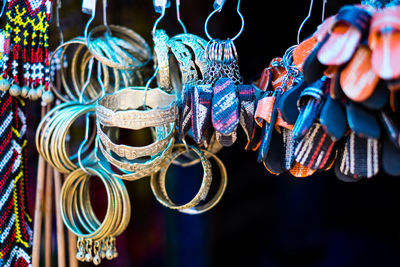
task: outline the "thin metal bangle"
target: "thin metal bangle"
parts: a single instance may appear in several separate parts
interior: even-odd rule
[[[73,202],[72,199],[73,194],[76,194],[77,190],[72,191],[68,189],[74,181],[78,179],[89,178],[91,176],[84,171],[80,169],[76,170],[69,175],[64,183],[60,193],[60,198],[61,214],[65,224],[68,229],[76,235],[88,239],[100,239],[106,236],[107,232],[110,227],[110,223],[115,219],[115,197],[110,186],[108,181],[97,171],[94,168],[88,167],[85,169],[100,178],[105,186],[107,195],[108,203],[106,214],[100,226],[94,231],[84,234],[80,230],[73,226],[72,222],[69,219],[74,217],[71,214],[67,215],[66,211],[71,211],[71,209],[67,206],[71,207]]]
[[[132,65],[125,61],[125,64],[121,64],[114,61],[107,57],[101,56],[95,48],[94,50],[93,38],[91,37],[97,33],[106,29],[104,24],[93,29],[88,35],[87,40],[88,48],[96,58],[104,64],[108,66],[113,67],[120,69],[136,69],[142,67],[147,64],[150,60],[151,56],[151,52],[150,48],[147,43],[140,35],[133,31],[127,28],[120,26],[114,25],[110,25],[109,28],[117,34],[121,34],[126,42],[126,44],[132,44],[132,42],[128,42],[129,39],[134,40],[133,42],[139,45],[143,54],[145,55],[146,60],[140,64],[136,65]],[[117,53],[119,51],[114,51]],[[118,55],[121,56],[121,54]]]

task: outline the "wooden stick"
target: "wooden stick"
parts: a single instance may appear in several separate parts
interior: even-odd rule
[[[32,258],[32,267],[39,267],[40,259],[41,232],[42,220],[43,192],[46,166],[44,158],[39,155],[38,161],[36,193],[35,202],[34,218],[33,233]],[[45,108],[43,106],[41,112],[43,117],[45,112]]]
[[[51,165],[47,163],[46,174],[46,180],[45,203],[45,252],[44,250],[45,258],[45,267],[51,267],[52,245],[51,246],[52,232],[52,202],[53,184],[53,170]]]
[[[60,199],[61,181],[61,177],[60,173],[56,170],[54,169],[53,175],[54,177],[55,205],[56,217],[57,239],[57,247],[58,267],[65,267],[66,265],[65,244],[64,227],[61,215],[60,204]]]
[[[69,243],[68,241],[69,257],[69,266],[72,267],[78,267],[78,263],[76,257],[77,250],[76,245],[76,237],[72,232],[68,231],[68,235]]]
[[[68,243],[69,261],[69,267],[78,267],[78,262],[76,258],[77,248],[77,240],[75,235],[70,231],[68,231]],[[66,178],[66,175],[64,175],[64,182]]]

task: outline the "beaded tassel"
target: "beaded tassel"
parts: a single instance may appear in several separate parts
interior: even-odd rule
[[[42,100],[47,103],[52,101],[53,97],[48,88],[49,82],[49,65],[48,58],[49,54],[48,33],[51,6],[52,0],[9,0],[6,13],[7,21],[2,35],[1,49],[3,56],[0,61],[0,69],[1,73],[0,86],[0,90],[7,91],[13,96],[29,97],[30,99],[35,100],[42,96]]]
[[[31,254],[32,240],[31,219],[27,211],[26,196],[26,179],[27,175],[26,160],[26,147],[27,141],[25,137],[26,129],[26,121],[24,113],[24,103],[18,98],[11,97],[8,92],[0,92],[0,119],[2,123],[0,127],[0,266],[31,266]]]

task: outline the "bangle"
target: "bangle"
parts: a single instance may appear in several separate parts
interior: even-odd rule
[[[193,207],[199,204],[201,200],[204,200],[209,190],[211,184],[212,178],[211,164],[206,158],[201,150],[193,146],[187,146],[192,150],[199,156],[204,171],[203,176],[202,182],[199,190],[195,197],[187,203],[182,205],[178,205],[173,202],[169,197],[166,191],[165,183],[166,173],[173,160],[183,154],[187,152],[184,147],[185,146],[176,145],[175,148],[179,148],[174,151],[169,159],[163,167],[161,168],[159,173],[155,173],[151,175],[151,182],[150,182],[153,193],[158,201],[163,205],[171,209],[188,209]]]
[[[125,27],[114,25],[109,25],[108,27],[112,32],[111,37],[107,32],[107,28],[104,24],[100,26],[96,27],[88,34],[87,41],[88,48],[95,58],[107,66],[119,69],[128,69],[133,70],[144,66],[151,60],[151,51],[146,41],[138,34],[132,30]],[[102,49],[104,51],[114,51],[122,60],[117,62],[99,51],[99,47],[96,47],[94,40],[100,38],[96,36],[103,31],[105,32],[106,42],[103,43],[108,43],[108,48]]]
[[[166,191],[165,178],[167,170],[174,159],[187,152],[186,147],[182,144],[174,145],[176,150],[171,157],[170,161],[160,170],[159,174],[152,174],[150,183],[153,193],[158,201],[165,206],[172,209],[177,209],[181,212],[191,214],[199,214],[208,211],[218,203],[225,191],[227,184],[227,174],[226,169],[222,161],[214,154],[204,149],[198,149],[192,146],[187,147],[191,149],[198,155],[202,163],[204,171],[203,180],[200,190],[192,200],[186,204],[182,205],[176,205],[169,197]],[[206,197],[210,187],[212,178],[211,167],[211,163],[207,160],[206,156],[211,157],[216,161],[220,169],[221,177],[220,185],[216,194],[210,201],[203,205],[197,205]]]
[[[102,127],[99,121],[97,121],[97,135],[101,143],[109,154],[111,151],[121,158],[126,158],[127,160],[131,160],[142,157],[148,156],[152,156],[156,155],[166,149],[170,140],[173,137],[175,125],[174,123],[166,124],[167,127],[156,127],[156,139],[154,143],[145,146],[137,147],[116,144],[103,132]],[[164,128],[170,128],[165,130]]]
[[[96,116],[102,126],[117,127],[131,129],[140,129],[146,127],[160,126],[168,123],[175,122],[177,115],[177,106],[175,100],[175,95],[170,95],[159,89],[144,90],[144,87],[130,87],[105,96],[98,100],[96,107]],[[143,106],[143,99],[146,95],[145,105],[153,109],[150,110],[136,110]]]

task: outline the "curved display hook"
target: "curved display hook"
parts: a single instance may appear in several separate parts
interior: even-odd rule
[[[210,39],[208,40],[212,40],[215,39],[211,37],[208,31],[208,25],[209,21],[213,15],[217,12],[219,12],[222,10],[223,4],[219,5],[214,5],[214,11],[211,12],[208,16],[205,22],[204,28],[206,36]],[[240,7],[241,0],[238,0],[236,11],[239,16],[241,20],[241,27],[238,33],[232,38],[229,39],[233,41],[235,40],[240,36],[243,31],[245,23],[245,22],[244,18],[239,9]]]
[[[301,43],[300,42],[300,34],[302,29],[304,25],[311,16],[313,8],[313,4],[314,0],[311,0],[308,14],[306,18],[303,21],[300,26],[298,30],[297,39],[297,44]],[[327,2],[327,0],[321,0],[323,1],[322,6],[322,22],[324,21],[325,17],[325,9]]]
[[[96,0],[94,0],[94,2],[93,6],[89,9],[91,12],[91,16],[87,23],[86,23],[84,31],[84,36],[86,40],[88,36],[89,27],[93,20],[94,20],[96,13]],[[105,27],[107,31],[107,33],[111,34],[111,31],[107,22],[107,0],[103,0],[103,24]],[[86,11],[85,13],[87,13]]]
[[[300,34],[303,27],[307,21],[311,16],[313,7],[313,4],[314,0],[311,0],[309,8],[308,14],[301,24],[298,30],[297,37],[297,42],[299,45],[300,41]]]
[[[176,9],[177,19],[183,30],[185,34],[187,34],[187,30],[186,27],[180,17],[180,0],[176,0]]]
[[[3,0],[2,9],[1,8],[0,18],[1,18],[4,12],[6,6],[7,0]]]
[[[159,23],[163,18],[165,15],[166,8],[168,8],[167,4],[167,0],[163,0],[165,1],[161,6],[161,14],[157,19],[154,24],[152,30],[152,35],[154,36],[156,30]],[[177,19],[182,28],[184,33],[185,33],[186,35],[187,31],[186,27],[180,17],[180,0],[176,0],[176,9]]]
[[[60,13],[59,11],[61,7],[61,0],[57,0],[56,13],[56,26],[59,32],[60,42],[60,44],[63,44],[64,42],[64,37],[60,21]],[[1,18],[1,14],[0,16]]]

